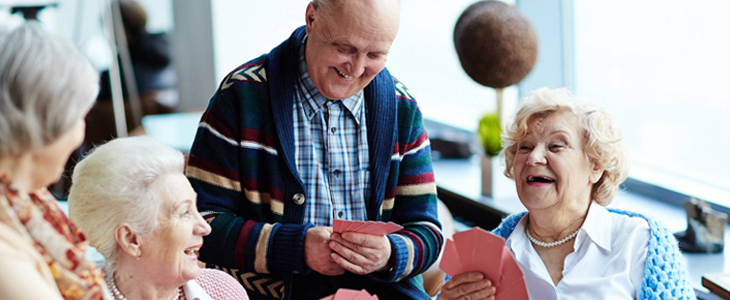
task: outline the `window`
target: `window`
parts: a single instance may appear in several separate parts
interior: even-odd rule
[[[725,16],[730,9],[730,2],[722,0],[690,2],[676,0],[656,1],[572,1],[572,56],[574,90],[577,95],[599,103],[615,117],[621,126],[625,144],[633,165],[630,177],[723,205],[730,206],[730,161],[726,155],[730,146],[730,102],[725,90],[730,80],[730,20]]]

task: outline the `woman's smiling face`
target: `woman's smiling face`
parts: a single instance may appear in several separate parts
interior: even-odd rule
[[[555,206],[562,207],[581,207],[590,202],[591,187],[600,177],[601,172],[593,170],[593,166],[589,161],[584,151],[585,142],[576,116],[568,112],[556,112],[544,116],[538,115],[532,117],[527,121],[528,132],[516,141],[517,149],[514,160],[514,177],[519,198],[528,210],[550,208]]]
[[[203,243],[203,237],[211,233],[211,228],[199,213],[196,207],[196,194],[185,176],[181,174],[166,174],[155,182],[161,205],[158,217],[159,225],[150,236],[145,237],[142,250],[142,258],[148,260],[149,272],[150,276],[164,276],[180,285],[197,277],[200,271],[198,264],[197,254]]]

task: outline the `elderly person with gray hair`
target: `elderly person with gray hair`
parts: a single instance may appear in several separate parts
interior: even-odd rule
[[[605,207],[611,202],[619,186],[626,178],[629,168],[617,124],[605,110],[587,102],[579,101],[565,89],[551,90],[544,88],[535,91],[526,99],[503,137],[506,166],[505,175],[515,180],[518,196],[529,212],[508,216],[493,233],[506,238],[506,244],[523,270],[529,296],[535,299],[694,299],[695,295],[680,259],[676,240],[664,226],[652,219],[639,214]],[[485,299],[496,290],[478,273],[464,273],[454,277],[443,287],[441,299]]]
[[[91,244],[104,256],[107,281],[115,299],[214,299],[219,300],[248,299],[245,291],[234,278],[221,271],[200,268],[198,262],[198,252],[203,243],[203,237],[210,233],[211,228],[196,209],[197,195],[184,175],[184,157],[181,153],[148,137],[119,138],[97,148],[75,167],[69,198],[69,212],[71,217],[87,235]]]
[[[94,263],[85,259],[87,245],[86,238],[66,216],[46,187],[59,179],[70,155],[83,141],[85,124],[84,119],[98,92],[98,76],[87,60],[68,42],[53,36],[32,24],[24,24],[10,32],[0,32],[0,275],[0,299],[105,299],[109,295],[101,272]]]

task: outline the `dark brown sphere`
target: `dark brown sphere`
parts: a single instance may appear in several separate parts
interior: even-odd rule
[[[480,84],[494,88],[503,88],[517,83],[527,75],[536,63],[538,47],[537,35],[533,27],[526,17],[518,11],[516,7],[497,1],[480,1],[468,7],[459,18],[454,29],[454,42],[462,67],[471,78]]]

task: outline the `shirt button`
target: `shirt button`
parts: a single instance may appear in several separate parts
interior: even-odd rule
[[[331,131],[333,134],[336,133],[337,129],[336,127],[332,127],[331,130]]]
[[[336,170],[334,170],[333,174],[337,177],[339,177],[342,173],[342,171],[338,169]]]
[[[343,211],[339,211],[337,214],[339,218],[342,218],[344,214]]]
[[[298,205],[300,205],[304,204],[305,200],[305,199],[304,195],[300,193],[296,193],[293,197],[293,202]]]

